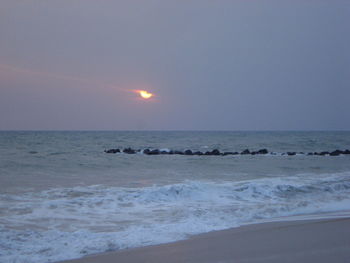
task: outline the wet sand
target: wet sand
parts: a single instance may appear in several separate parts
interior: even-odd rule
[[[201,263],[205,262],[210,263],[238,262],[251,263],[282,263],[295,262],[302,263],[307,262],[324,263],[334,262],[341,263],[350,262],[350,218],[303,220],[266,223],[244,226],[227,230],[212,232],[195,236],[187,240],[171,243],[146,247],[122,250],[114,252],[96,255],[74,260],[64,261],[64,263],[133,263],[137,262],[162,263],[183,263],[181,262]]]

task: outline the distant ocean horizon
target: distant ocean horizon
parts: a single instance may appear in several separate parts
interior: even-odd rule
[[[187,238],[191,235],[235,227],[242,225],[301,215],[321,215],[325,213],[337,213],[350,210],[350,155],[314,155],[309,153],[350,149],[350,131],[111,131],[44,131],[2,131],[0,133],[0,261],[6,263],[24,262],[31,263],[43,263],[81,257],[92,254],[121,249],[170,242]],[[222,152],[235,152],[239,154],[219,155],[192,155],[170,154],[148,155],[142,152],[146,149],[158,149],[163,152],[192,150],[203,153],[215,150]],[[129,147],[136,150],[135,154],[119,153],[104,153],[109,149],[124,149]],[[251,151],[268,150],[268,154],[240,154],[247,149]]]
[[[128,131],[135,132],[234,132],[291,132],[325,132],[350,131],[350,130],[336,129],[335,130],[329,129],[283,129],[255,129],[257,130],[251,129],[239,129],[235,130],[227,129],[144,129],[146,130],[138,129],[0,129],[1,132],[15,132],[19,131],[28,132],[82,132],[130,132]]]

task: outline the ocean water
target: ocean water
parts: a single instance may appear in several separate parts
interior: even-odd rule
[[[290,216],[336,212],[350,210],[350,155],[330,156],[309,156],[305,154],[290,156],[280,154],[289,151],[302,152],[329,151],[350,149],[350,132],[33,132],[7,132],[0,132],[0,263],[44,263],[82,257],[90,254],[161,243],[184,239],[191,235]],[[226,151],[258,150],[264,148],[276,154],[254,155],[204,156],[125,154],[105,154],[104,149],[128,147],[137,148],[208,151],[215,149]]]

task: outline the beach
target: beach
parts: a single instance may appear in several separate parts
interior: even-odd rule
[[[70,262],[231,262],[284,262],[289,259],[293,262],[323,262],[342,262],[332,258],[344,255],[349,248],[348,221],[340,218],[350,217],[350,197],[350,155],[345,153],[345,149],[350,149],[350,132],[91,132],[8,132],[0,133],[0,256],[0,263],[48,263],[76,260]],[[115,153],[106,153],[107,149],[123,149]],[[338,149],[344,152],[335,156],[330,154]],[[146,154],[154,150],[160,154]]]
[[[194,263],[205,262],[211,263],[236,262],[258,263],[289,262],[297,262],[301,263],[312,262],[322,263],[323,262],[349,262],[350,252],[350,218],[333,218],[333,219],[299,220],[274,222],[242,226],[237,228],[197,235],[187,240],[165,244],[125,250],[91,256],[74,260],[64,261],[61,263],[108,263],[123,262],[127,263],[146,262],[160,263],[163,262],[190,262]]]

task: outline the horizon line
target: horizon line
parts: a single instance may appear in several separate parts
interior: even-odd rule
[[[0,132],[350,132],[350,129],[304,129],[306,130],[300,129],[270,129],[272,130],[266,129],[259,130],[251,129],[234,130],[224,129],[220,130],[220,129],[215,130],[213,129],[162,129],[146,130],[140,129],[142,130],[132,129],[100,129],[102,130],[94,129],[0,129]]]

